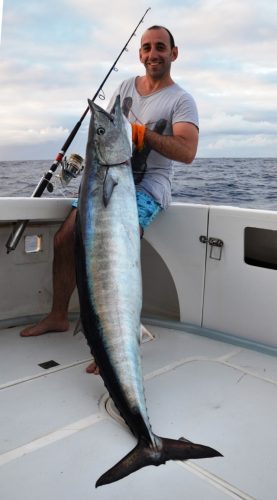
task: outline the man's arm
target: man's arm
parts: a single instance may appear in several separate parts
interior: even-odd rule
[[[194,160],[197,150],[199,133],[197,128],[194,124],[186,122],[178,122],[173,125],[173,136],[165,135],[161,135],[146,128],[144,137],[144,141],[154,150],[166,157],[172,160],[188,164]]]

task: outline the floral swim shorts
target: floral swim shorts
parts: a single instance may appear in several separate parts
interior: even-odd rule
[[[162,209],[161,205],[150,195],[142,191],[136,191],[137,206],[138,208],[139,223],[143,230],[148,226],[149,226],[154,219]]]

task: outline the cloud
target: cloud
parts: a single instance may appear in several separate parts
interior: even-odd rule
[[[265,120],[258,116],[250,119],[238,114],[228,114],[224,112],[216,112],[207,118],[202,120],[200,127],[200,133],[199,156],[231,156],[235,157],[242,156],[248,156],[263,157],[274,156],[277,152],[277,120],[275,123]]]
[[[202,126],[206,133],[211,134],[234,134],[236,133],[248,135],[251,134],[264,133],[268,133],[277,134],[277,123],[273,124],[269,122],[260,120],[256,121],[250,121],[246,119],[241,115],[236,114],[230,115],[224,112],[215,113],[207,119],[202,119]]]
[[[222,137],[218,139],[214,138],[203,146],[205,144],[201,144],[199,150],[199,157],[203,157],[202,151],[205,151],[204,157],[257,157],[276,157],[277,151],[277,141],[276,136],[263,134],[257,135],[251,135],[249,138],[239,134],[237,135],[230,135]],[[251,154],[247,154],[248,150]]]
[[[37,130],[38,129],[29,129],[23,130],[19,129],[9,130],[9,134],[6,134],[2,132],[2,136],[0,136],[1,141],[7,146],[14,143],[14,137],[16,137],[16,142],[18,145],[23,144],[27,145],[35,143],[38,144],[51,141],[55,141],[58,139],[62,139],[64,136],[69,134],[68,130],[61,127],[53,128],[48,127]],[[12,131],[12,136],[10,133]]]
[[[3,0],[0,0],[0,44],[1,46],[1,41],[2,29],[2,25],[3,9]]]

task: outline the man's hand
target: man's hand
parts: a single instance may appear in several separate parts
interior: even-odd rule
[[[144,140],[141,149],[135,147],[132,155],[131,160],[132,167],[135,184],[140,183],[145,173],[147,166],[147,158],[151,151],[151,148],[147,142]],[[159,119],[155,125],[153,131],[158,134],[162,134],[166,127],[167,121],[164,119]],[[145,126],[145,131],[144,138],[148,130]],[[134,124],[135,126],[139,125],[134,123],[132,126],[132,128]]]
[[[137,123],[131,123],[132,129],[132,141],[135,145],[137,150],[139,151],[143,149],[144,143],[145,129],[146,129],[145,125],[141,125]]]

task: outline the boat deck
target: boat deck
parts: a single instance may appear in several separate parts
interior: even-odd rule
[[[95,489],[94,485],[99,476],[113,465],[133,448],[136,442],[115,411],[100,377],[86,374],[85,368],[90,359],[88,347],[82,334],[72,337],[73,325],[70,332],[50,334],[26,339],[19,336],[19,327],[0,330],[0,364],[1,368],[0,393],[0,433],[1,437],[0,466],[1,500],[51,500],[86,498],[114,500],[170,500],[222,500],[231,498],[269,500],[275,500],[277,483],[276,466],[277,435],[276,428],[277,402],[277,358],[267,355],[188,333],[155,326],[147,326],[155,338],[142,344],[143,364],[148,411],[154,432],[163,436],[177,438],[183,436],[190,440],[208,445],[220,451],[225,457],[183,462],[170,462],[159,467],[147,467],[116,483]],[[40,363],[47,363],[46,368],[41,367]]]

